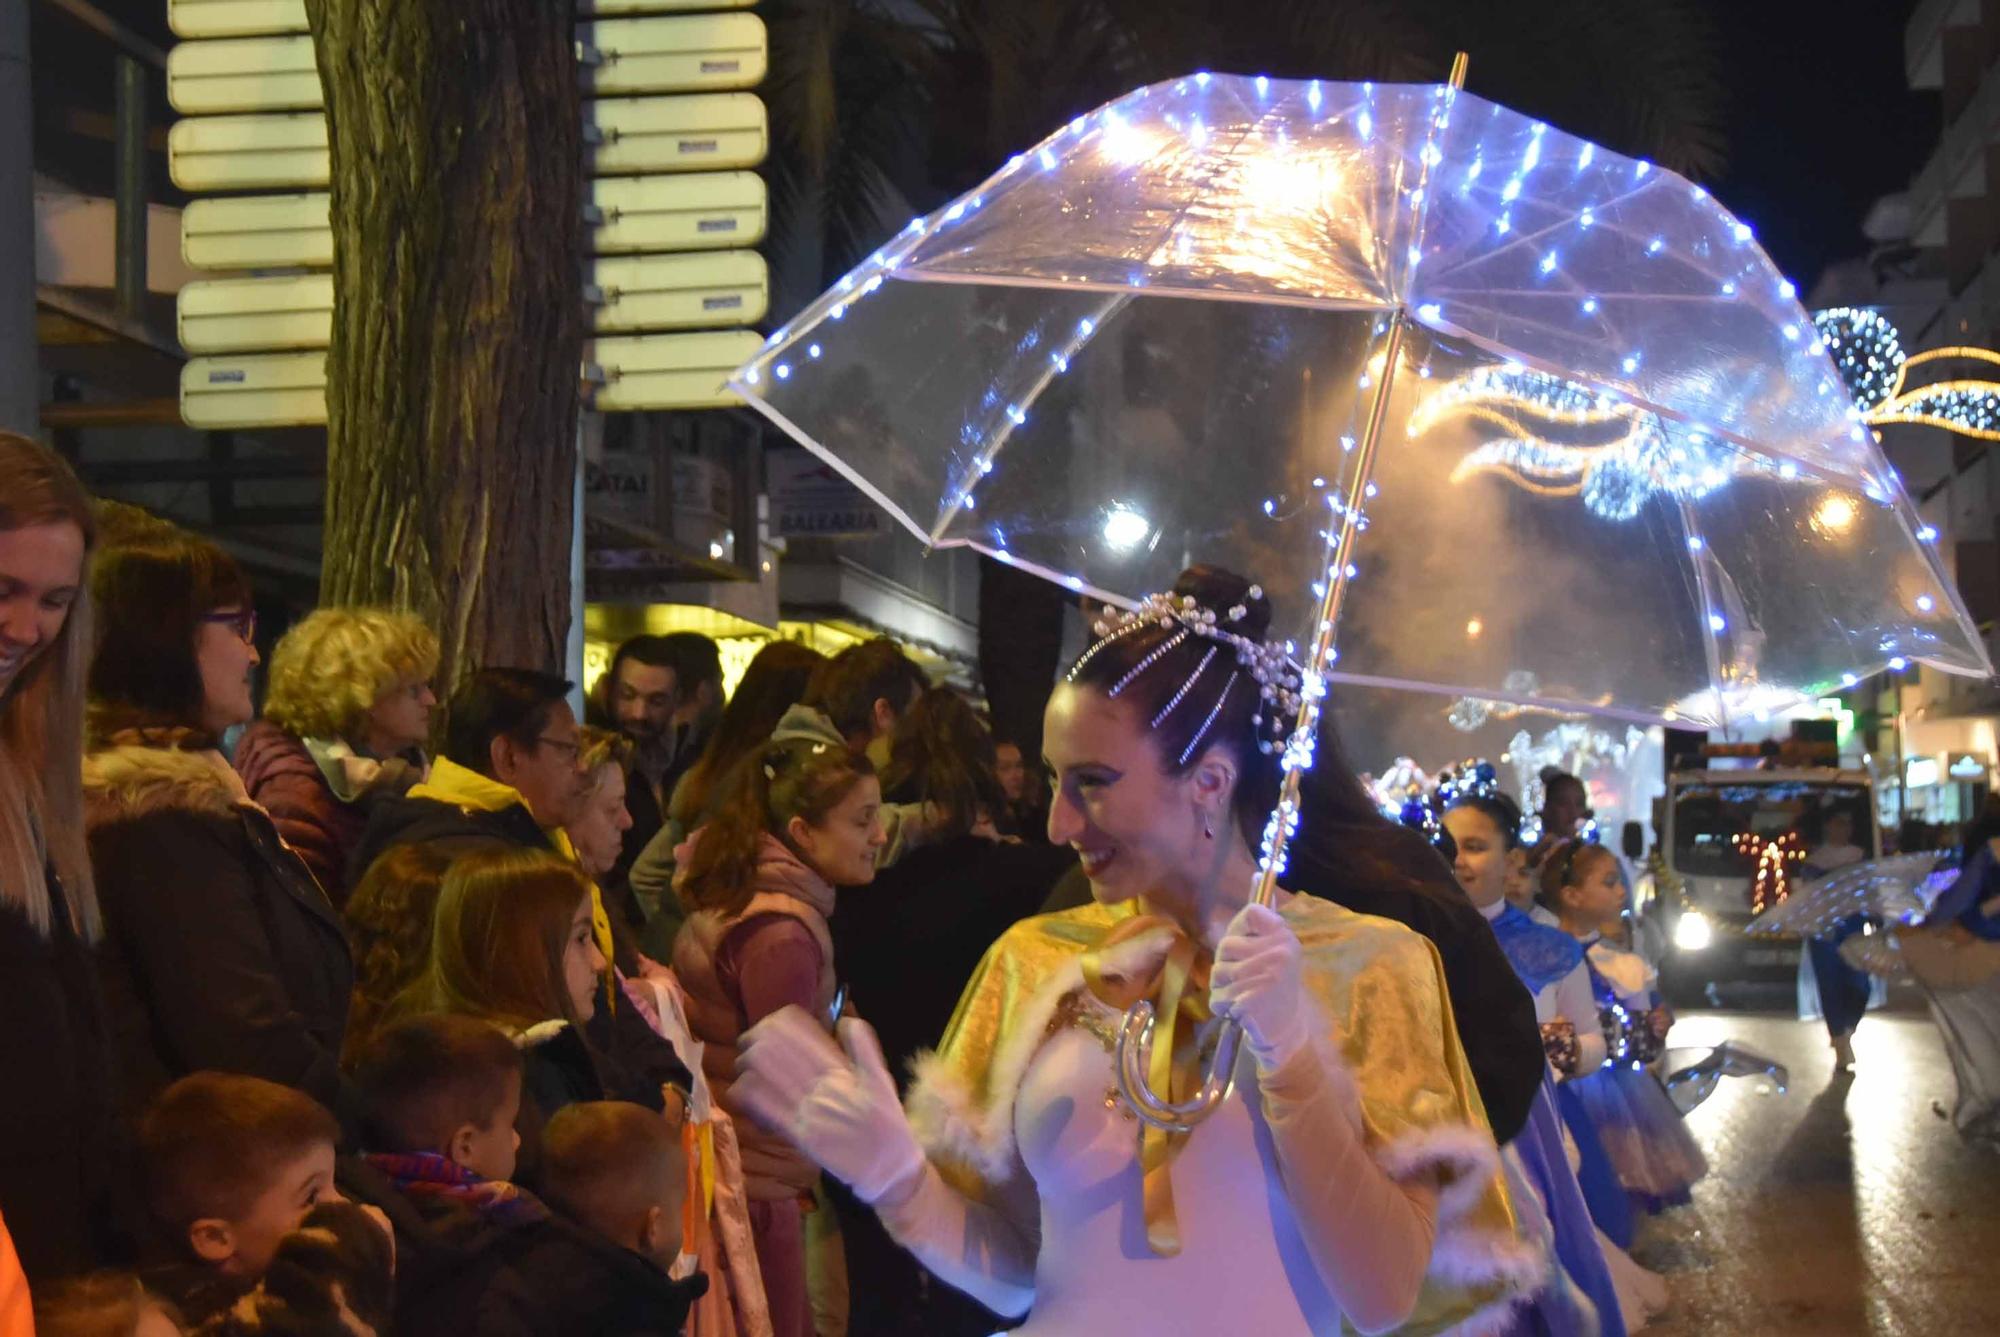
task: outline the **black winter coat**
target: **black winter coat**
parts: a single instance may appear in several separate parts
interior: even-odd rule
[[[145,746],[114,746],[90,753],[85,760],[87,831],[105,925],[102,961],[105,998],[124,1112],[133,1117],[168,1083],[195,1070],[216,1069],[257,1076],[302,1090],[340,1114],[352,1113],[338,1066],[353,980],[352,958],[338,914],[303,862],[282,840],[268,815],[251,803],[219,754]]]
[[[350,892],[377,858],[391,847],[409,844],[432,844],[453,852],[493,848],[554,849],[549,838],[523,803],[492,811],[464,807],[438,799],[403,795],[381,799],[372,808],[367,825],[351,855],[347,871]]]
[[[12,908],[0,908],[0,1017],[5,1017],[0,1061],[11,1095],[0,1102],[0,1210],[29,1280],[36,1285],[104,1263],[98,1228],[105,1219],[112,1106],[110,1055],[98,982],[90,951],[71,926],[66,899],[49,870],[52,929],[45,938]]]
[[[965,987],[989,948],[1012,924],[1038,913],[1052,887],[1077,858],[1067,847],[998,842],[970,835],[910,850],[867,885],[842,889],[830,924],[836,969],[854,1011],[876,1029],[892,1072],[906,1084],[907,1063],[920,1049],[936,1047]]]
[[[690,1306],[708,1287],[703,1274],[676,1283],[653,1263],[554,1213],[544,1220],[505,1225],[452,1200],[404,1195],[364,1161],[344,1159],[339,1168],[339,1185],[349,1197],[381,1208],[391,1221],[397,1241],[396,1332],[441,1337],[665,1337],[682,1332]]]

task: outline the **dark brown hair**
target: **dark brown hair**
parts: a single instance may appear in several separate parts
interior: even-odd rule
[[[677,787],[670,804],[672,816],[691,829],[707,811],[718,783],[741,759],[764,746],[786,711],[801,701],[814,670],[828,662],[824,656],[797,641],[775,640],[767,644],[752,658],[697,761]]]
[[[1292,724],[1271,719],[1276,705],[1263,699],[1261,686],[1246,670],[1230,685],[1227,671],[1198,670],[1212,642],[1194,636],[1169,647],[1174,631],[1154,623],[1100,645],[1071,668],[1068,682],[1106,693],[1151,656],[1156,656],[1121,692],[1143,723],[1164,716],[1152,732],[1162,763],[1171,774],[1184,774],[1202,760],[1193,743],[1224,748],[1237,763],[1238,775],[1232,803],[1235,822],[1253,854],[1261,850],[1282,782],[1282,756],[1262,750],[1261,743]],[[1290,874],[1282,883],[1340,900],[1363,883],[1383,883],[1450,902],[1459,896],[1448,867],[1423,838],[1387,818],[1360,783],[1329,714],[1321,714],[1313,767],[1302,777],[1298,828],[1289,845]],[[1259,641],[1268,637],[1273,614],[1268,598],[1252,595],[1250,580],[1217,567],[1198,565],[1183,571],[1172,592],[1222,616],[1240,605],[1245,616],[1229,625],[1234,632]],[[1192,686],[1176,710],[1164,709],[1189,682]]]
[[[851,741],[874,733],[874,703],[886,699],[899,714],[928,684],[927,678],[894,642],[883,636],[845,649],[819,667],[810,678],[803,701],[827,715],[837,730]]]
[[[335,1118],[313,1099],[289,1087],[247,1075],[202,1070],[182,1078],[163,1090],[144,1114],[139,1131],[149,1204],[158,1220],[182,1236],[194,1221],[205,1218],[238,1219],[271,1184],[274,1173],[319,1145],[336,1146],[340,1136]]]
[[[92,574],[92,592],[98,619],[98,639],[89,674],[93,734],[100,739],[119,730],[188,731],[205,736],[204,709],[206,695],[196,654],[197,638],[204,616],[223,608],[252,608],[250,583],[234,559],[214,543],[192,534],[132,546],[112,548],[98,555]]]
[[[435,910],[445,873],[451,865],[454,850],[419,841],[390,847],[371,864],[342,908],[356,968],[344,1048],[349,1060],[365,1045],[393,1000],[425,970],[430,954]]]
[[[1579,839],[1569,839],[1558,844],[1545,854],[1540,871],[1540,900],[1549,910],[1561,912],[1561,891],[1567,886],[1581,886],[1589,875],[1590,865],[1595,862],[1594,855],[1600,855],[1608,859],[1614,858],[1610,850],[1602,846]]]
[[[755,893],[755,876],[766,834],[785,841],[785,829],[795,816],[810,826],[820,825],[862,779],[874,775],[873,765],[864,757],[830,741],[799,740],[771,744],[743,759],[725,782],[722,797],[710,820],[699,829],[678,894],[690,911],[709,909],[728,915],[739,913]]]
[[[496,737],[508,737],[524,750],[535,747],[557,706],[565,701],[572,684],[557,675],[530,669],[497,667],[477,670],[450,697],[443,753],[449,760],[478,774],[490,775],[493,766],[491,748]]]
[[[388,1152],[443,1152],[456,1130],[468,1124],[484,1130],[492,1127],[523,1073],[523,1059],[510,1036],[489,1023],[469,1016],[434,1014],[410,1018],[381,1029],[364,1048],[353,1071],[370,1148]]]
[[[884,794],[894,794],[895,801],[934,804],[942,819],[932,830],[932,838],[948,838],[967,834],[983,812],[996,818],[1006,810],[1006,797],[997,774],[997,749],[989,731],[961,694],[947,687],[932,687],[899,719],[884,777]]]

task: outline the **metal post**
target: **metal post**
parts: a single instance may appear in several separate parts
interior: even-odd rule
[[[33,126],[27,4],[0,2],[0,257],[7,257],[0,265],[0,428],[32,435],[38,431],[40,377],[35,304],[35,211],[33,191]]]
[[[147,289],[148,201],[146,126],[147,122],[147,73],[140,60],[122,51],[116,58],[115,115],[115,292],[118,315],[130,321],[142,318]]]
[[[573,489],[572,528],[570,555],[570,612],[565,659],[565,673],[575,685],[571,694],[571,705],[579,720],[584,717],[585,674],[585,641],[584,624],[586,601],[585,566],[585,472],[587,455],[602,449],[603,416],[586,409],[579,416]]]

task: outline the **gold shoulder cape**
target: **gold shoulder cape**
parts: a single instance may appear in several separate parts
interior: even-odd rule
[[[1522,1236],[1501,1174],[1499,1156],[1460,1045],[1438,955],[1427,939],[1394,921],[1358,914],[1312,896],[1296,896],[1282,912],[1304,949],[1304,982],[1326,1022],[1320,1052],[1343,1060],[1357,1092],[1365,1137],[1378,1162],[1396,1179],[1423,1179],[1439,1188],[1438,1225],[1428,1284],[1405,1333],[1484,1332],[1503,1327],[1516,1301],[1538,1288],[1548,1268],[1545,1250]],[[1063,1001],[1084,987],[1080,959],[1135,908],[1094,904],[1027,920],[1012,927],[989,950],[964,991],[938,1049],[915,1060],[907,1111],[921,1143],[947,1180],[979,1201],[994,1201],[1004,1186],[1026,1178],[1014,1145],[1012,1109],[1022,1076],[1044,1040],[1064,1023]]]

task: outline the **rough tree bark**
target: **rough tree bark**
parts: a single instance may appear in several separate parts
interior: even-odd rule
[[[432,622],[442,641],[441,690],[483,665],[561,668],[570,613],[569,561],[583,322],[578,270],[583,225],[580,109],[570,0],[305,0],[325,96],[330,143],[336,308],[328,364],[328,459],[322,602],[405,607]]]

